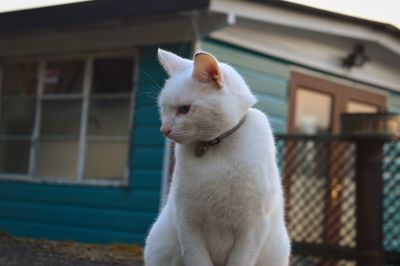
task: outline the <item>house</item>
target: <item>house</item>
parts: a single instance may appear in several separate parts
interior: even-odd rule
[[[188,58],[198,48],[214,53],[218,59],[231,64],[241,73],[258,98],[257,107],[266,112],[276,133],[324,134],[340,132],[340,113],[345,112],[376,112],[387,111],[400,113],[400,32],[392,26],[279,1],[202,0],[190,1],[173,0],[166,3],[150,0],[138,9],[132,1],[94,1],[0,14],[0,56],[2,64],[0,138],[0,231],[6,231],[16,235],[95,242],[133,242],[141,244],[167,193],[171,146],[160,134],[156,96],[166,77],[157,61],[156,48],[163,47]]]
[[[383,253],[394,252],[390,255],[384,255],[387,264],[392,257],[394,264],[398,264],[400,257],[400,209],[399,194],[400,145],[398,141],[376,144],[377,150],[365,149],[363,153],[369,153],[376,157],[367,164],[383,160],[374,173],[382,189],[376,188],[378,197],[372,198],[371,189],[367,194],[377,206],[377,222],[373,230],[363,231],[359,216],[362,208],[371,209],[367,202],[359,200],[360,184],[355,181],[372,176],[356,173],[356,163],[362,156],[358,145],[330,137],[323,139],[325,135],[341,133],[341,113],[385,113],[400,114],[400,30],[390,25],[329,12],[286,2],[262,0],[250,1],[235,0],[231,1],[211,1],[210,10],[228,15],[229,25],[212,33],[200,43],[202,48],[216,55],[219,59],[232,65],[242,74],[258,99],[257,107],[267,113],[275,133],[287,135],[277,138],[277,145],[284,165],[282,175],[284,180],[287,209],[286,214],[294,252],[293,265],[353,265],[363,265],[360,253],[362,246],[370,251],[375,248]],[[377,244],[374,248],[360,237],[360,229],[362,234],[374,234]],[[393,124],[400,136],[399,125]],[[372,265],[384,265],[366,260]],[[292,138],[291,134],[303,135]],[[329,258],[322,261],[321,257]]]
[[[340,132],[339,118],[341,112],[374,112],[381,111],[400,112],[400,78],[398,74],[400,69],[400,31],[393,26],[316,9],[283,1],[269,1],[265,0],[253,1],[212,1],[210,10],[228,15],[231,25],[214,32],[202,42],[202,48],[216,54],[222,60],[232,64],[242,73],[249,85],[257,94],[259,99],[258,107],[268,113],[275,132],[300,133],[298,132],[335,133]]]
[[[192,54],[196,39],[227,24],[226,15],[207,11],[210,2],[204,0],[188,1],[175,0],[166,2],[150,0],[141,3],[139,9],[135,1],[92,1],[33,9],[0,14],[0,60],[1,64],[0,85],[0,230],[16,235],[43,238],[74,240],[86,242],[119,242],[142,243],[150,224],[154,221],[160,206],[160,189],[163,172],[164,140],[159,131],[159,119],[156,96],[166,77],[157,59],[157,48],[162,47],[188,57]]]

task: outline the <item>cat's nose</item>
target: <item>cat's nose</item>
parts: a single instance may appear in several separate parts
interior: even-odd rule
[[[171,133],[171,129],[166,128],[162,127],[160,129],[161,133],[165,135],[166,136],[167,136]]]

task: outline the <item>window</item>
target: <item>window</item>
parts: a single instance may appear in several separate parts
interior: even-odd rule
[[[340,133],[340,115],[343,113],[374,113],[384,111],[386,107],[386,101],[385,96],[370,91],[357,89],[356,88],[344,85],[320,78],[310,76],[299,73],[293,72],[291,76],[290,95],[289,133],[317,134]]]
[[[295,127],[297,132],[312,134],[323,133],[330,132],[331,120],[332,102],[332,97],[328,94],[306,89],[298,88],[297,91],[297,101],[295,113]]]
[[[32,141],[31,136],[34,125],[36,105],[37,74],[38,70],[38,66],[33,62],[8,64],[3,67],[2,76],[2,86],[0,101],[0,172],[14,174],[25,174],[29,171],[30,152]]]
[[[93,81],[92,91],[90,101],[88,125],[86,163],[84,176],[91,179],[104,178],[118,179],[126,170],[126,164],[128,151],[129,129],[129,123],[130,95],[132,84],[132,61],[124,58],[110,58],[106,59],[98,59],[94,61]]]
[[[80,58],[52,59],[39,61],[7,62],[1,67],[0,100],[0,178],[16,178],[34,181],[40,180],[75,183],[102,184],[126,184],[128,179],[128,162],[133,88],[134,60],[132,56],[119,56],[112,56]]]

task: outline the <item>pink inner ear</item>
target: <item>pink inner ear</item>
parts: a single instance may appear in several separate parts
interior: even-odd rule
[[[207,70],[208,74],[209,82],[213,82],[217,87],[219,90],[221,87],[221,79],[219,71],[215,66],[211,65],[210,67],[209,65],[208,72]]]
[[[203,53],[205,54],[200,54],[196,55],[195,59],[195,63],[193,73],[193,77],[200,81],[200,82],[204,82],[213,83],[219,90],[221,87],[221,79],[220,72],[218,68],[218,64],[214,58],[211,55]]]
[[[217,82],[219,78],[218,76],[219,72],[218,74],[218,69],[213,65],[209,65],[207,71],[209,78],[213,81]]]

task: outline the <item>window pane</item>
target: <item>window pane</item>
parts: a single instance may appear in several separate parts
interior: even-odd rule
[[[30,62],[21,63],[5,64],[4,69],[2,83],[2,87],[1,91],[3,95],[35,95],[37,86],[37,79],[38,67],[36,63]]]
[[[77,136],[79,133],[81,117],[82,101],[80,100],[44,100],[42,103],[42,109],[41,132],[42,135],[72,135]]]
[[[13,135],[17,134],[22,135],[31,135],[32,133],[34,122],[34,116],[35,112],[36,102],[34,98],[29,99],[23,98],[25,99],[2,100],[0,104],[0,134],[7,135]]]
[[[129,129],[129,119],[130,99],[92,99],[90,102],[90,109],[88,123],[88,135],[110,135],[127,136]]]
[[[46,67],[44,82],[44,94],[62,94],[81,93],[82,89],[84,69],[84,61],[78,60],[70,60],[68,61],[59,61],[49,62]]]
[[[38,156],[37,175],[41,177],[49,177],[66,178],[71,180],[75,180],[77,169],[78,147],[78,141],[40,141],[39,144]]]
[[[27,174],[29,166],[30,147],[31,141],[0,141],[0,173],[19,174]]]
[[[85,177],[90,178],[115,179],[120,179],[125,177],[125,172],[127,167],[128,149],[128,143],[124,142],[89,142],[87,146],[87,153],[86,162]]]
[[[350,113],[377,113],[378,111],[378,107],[373,105],[363,103],[355,101],[349,101],[347,104],[347,112]]]
[[[132,90],[133,82],[133,58],[101,58],[94,61],[92,94],[113,93],[128,93]]]
[[[331,96],[327,94],[300,88],[297,91],[296,101],[295,116],[295,121],[296,131],[302,133],[312,134],[321,133],[326,133],[330,131],[331,127],[331,113],[333,101]]]

